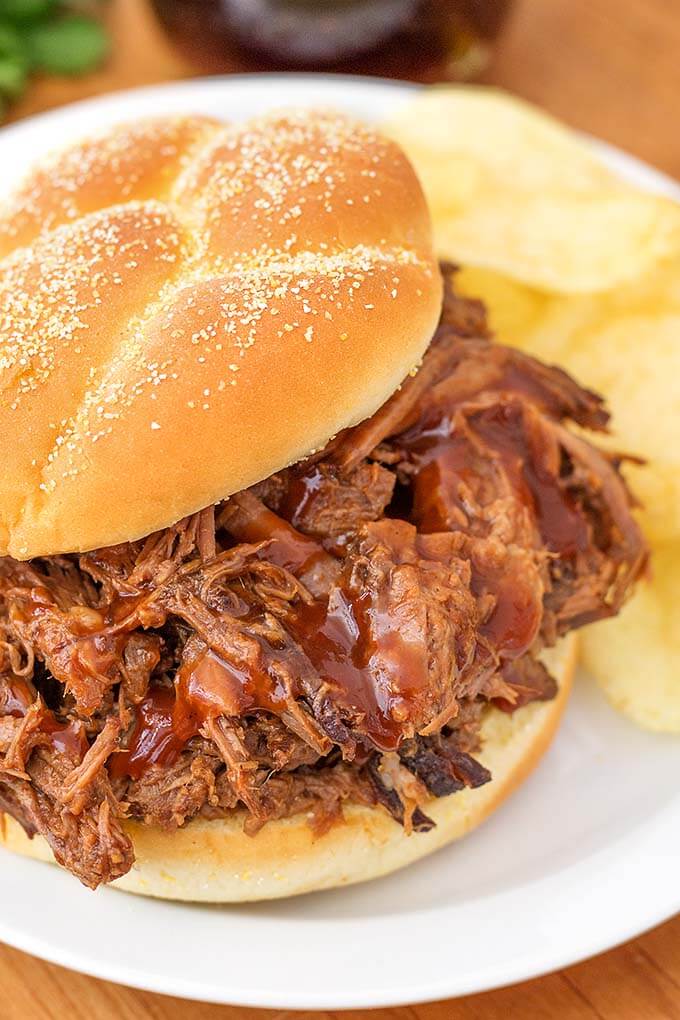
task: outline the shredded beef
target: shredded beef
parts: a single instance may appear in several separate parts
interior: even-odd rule
[[[474,788],[483,785],[491,779],[490,773],[468,753],[460,749],[449,739],[448,741],[439,734],[428,738],[418,737],[404,742],[399,751],[401,762],[423,782],[431,794],[438,797],[456,792],[467,786]]]
[[[53,716],[38,697],[20,718],[10,716],[0,717],[0,808],[18,820],[29,836],[40,834],[47,840],[57,861],[69,869],[85,884],[92,888],[126,874],[133,862],[132,846],[121,826],[122,808],[113,794],[104,763],[112,746],[108,739],[116,725],[113,719],[87,751],[87,741],[78,740],[78,722],[67,727],[57,727]]]
[[[121,777],[113,782],[113,788],[120,799],[126,801],[130,815],[147,823],[169,828],[183,825],[186,819],[193,817],[209,808],[233,809],[238,801],[237,795],[228,783],[223,783],[221,789],[221,801],[217,792],[216,777],[221,768],[221,760],[210,743],[194,740],[172,765],[152,765],[138,778]]]
[[[347,563],[343,586],[331,592],[331,597],[353,606],[361,628],[360,612],[365,616],[364,637],[367,647],[367,666],[375,699],[375,720],[371,718],[372,705],[367,709],[368,719],[361,719],[361,726],[374,725],[378,728],[391,725],[383,718],[383,705],[389,704],[392,725],[397,724],[400,739],[416,733],[438,729],[457,712],[457,699],[472,681],[468,678],[475,657],[477,605],[470,587],[470,564],[458,555],[454,533],[422,535],[406,521],[385,519],[365,527]]]
[[[81,554],[0,563],[0,809],[48,840],[57,859],[91,887],[125,874],[134,861],[124,817],[168,828],[240,811],[251,835],[269,821],[304,812],[319,834],[340,819],[345,801],[380,807],[411,832],[432,828],[427,802],[491,780],[477,759],[482,719],[491,704],[508,712],[555,695],[556,685],[537,654],[573,627],[616,613],[645,564],[646,552],[617,463],[567,426],[602,430],[608,419],[601,400],[561,371],[492,342],[481,303],[459,299],[448,285],[440,325],[420,367],[373,417],[333,439],[322,452],[143,540]]]
[[[314,470],[302,476],[289,473],[287,490],[284,497],[278,499],[277,512],[284,514],[295,528],[318,539],[321,544],[331,552],[339,552],[360,529],[363,524],[380,520],[392,498],[397,477],[377,462],[364,461],[349,472],[336,471],[330,464],[319,463]]]

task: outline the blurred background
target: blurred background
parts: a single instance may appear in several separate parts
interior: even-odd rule
[[[500,85],[535,102],[571,124],[621,146],[674,175],[680,177],[680,141],[676,128],[677,98],[680,93],[680,4],[675,0],[0,0],[0,97],[3,118],[11,120],[76,99],[116,89],[206,74],[252,71],[300,70],[368,74],[431,82],[473,80]]]

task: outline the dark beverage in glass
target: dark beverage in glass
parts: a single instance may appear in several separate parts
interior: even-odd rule
[[[280,71],[284,70],[329,71],[397,77],[425,81],[464,80],[477,76],[484,68],[510,7],[512,0],[153,0],[161,19],[197,65],[204,71]]]

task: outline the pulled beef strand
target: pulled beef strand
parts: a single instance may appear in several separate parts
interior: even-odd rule
[[[93,888],[123,875],[131,868],[134,859],[132,845],[121,824],[123,809],[113,793],[104,763],[111,749],[109,737],[116,720],[111,720],[89,749],[82,722],[61,725],[37,697],[31,704],[0,718],[0,809],[18,820],[30,837],[38,833],[46,839],[57,861],[68,868],[85,884]],[[0,678],[0,690],[8,682]],[[92,767],[95,755],[98,759],[97,767]]]
[[[167,828],[245,808],[245,830],[253,834],[267,821],[305,811],[319,833],[341,817],[344,800],[382,807],[410,832],[428,830],[427,800],[488,782],[491,775],[475,758],[484,706],[492,704],[506,711],[555,696],[556,684],[536,655],[569,629],[616,612],[647,559],[618,465],[564,425],[570,420],[585,428],[603,429],[608,419],[601,400],[560,371],[490,341],[481,303],[459,299],[447,288],[441,324],[421,365],[373,417],[337,437],[319,454],[145,539],[83,554],[47,557],[27,563],[0,559],[0,809],[48,840],[57,859],[92,888],[126,873],[134,856],[122,823],[125,815]]]

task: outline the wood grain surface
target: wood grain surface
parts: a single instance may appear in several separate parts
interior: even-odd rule
[[[486,78],[541,105],[574,126],[607,139],[680,178],[680,0],[518,0]],[[680,1016],[680,921],[679,917],[626,945],[568,969],[503,990],[422,1006],[409,1006],[371,1012],[372,1020],[647,1020],[678,1020]],[[140,992],[68,972],[0,945],[0,1020],[288,1020],[317,1017],[331,1020],[336,1014],[254,1010],[206,1005]],[[12,113],[17,118],[88,95],[197,74],[201,67],[176,51],[153,18],[145,0],[112,0],[108,15],[113,41],[112,56],[106,67],[82,80],[38,80]],[[350,1020],[366,1015],[365,1011],[342,1014]]]
[[[143,992],[82,976],[32,958],[0,944],[0,1017],[4,1020],[341,1020],[360,1020],[361,1016],[376,1020],[677,1020],[680,1016],[680,917],[624,946],[563,971],[497,991],[440,1002],[372,1011],[329,1012],[258,1010],[204,1004]]]

